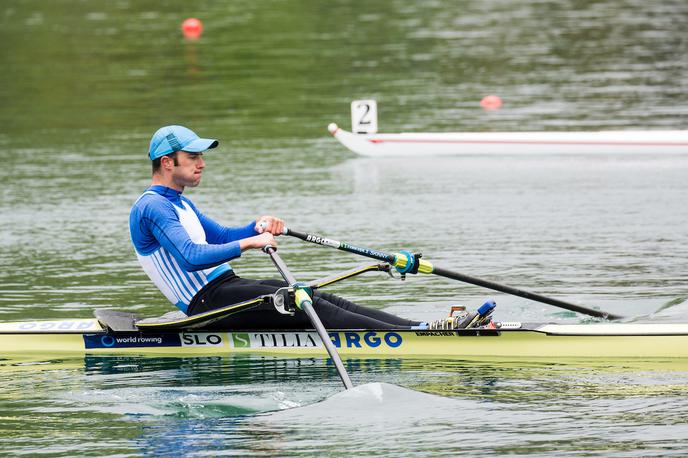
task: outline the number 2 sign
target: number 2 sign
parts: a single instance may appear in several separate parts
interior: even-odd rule
[[[362,134],[371,134],[377,132],[377,105],[375,100],[359,100],[351,102],[352,132]]]

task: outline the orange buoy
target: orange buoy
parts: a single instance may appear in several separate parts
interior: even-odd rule
[[[190,39],[199,39],[203,31],[203,26],[202,22],[198,19],[194,18],[189,18],[184,20],[182,24],[181,29],[185,38]]]
[[[489,110],[495,110],[500,108],[503,104],[501,98],[495,95],[488,95],[481,100],[480,104],[484,109]]]

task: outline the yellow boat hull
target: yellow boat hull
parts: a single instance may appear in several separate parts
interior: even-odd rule
[[[645,325],[604,324],[600,325],[543,325],[497,330],[489,329],[453,331],[365,331],[343,330],[330,332],[330,337],[341,356],[354,357],[413,357],[462,358],[479,357],[502,358],[688,358],[688,325]],[[30,329],[8,328],[6,324],[0,326],[0,354],[140,354],[163,355],[216,355],[240,353],[260,353],[299,357],[303,356],[326,355],[325,348],[315,331],[263,331],[151,332],[108,332],[95,320],[77,320],[73,329]]]

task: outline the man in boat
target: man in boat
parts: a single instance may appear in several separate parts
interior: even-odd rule
[[[185,188],[199,186],[205,165],[203,153],[218,146],[218,140],[201,138],[187,127],[173,125],[160,128],[152,137],[148,154],[152,164],[152,183],[135,202],[130,213],[130,233],[137,257],[144,271],[165,296],[183,312],[189,316],[270,294],[287,285],[281,280],[255,280],[239,277],[227,262],[241,256],[243,251],[277,245],[275,237],[282,234],[285,223],[279,218],[268,215],[261,216],[243,226],[233,227],[224,226],[204,214],[186,197],[182,195]],[[313,305],[325,327],[344,329],[427,329],[429,324],[405,319],[377,310],[360,306],[334,295],[317,291],[313,295]],[[299,310],[292,316],[280,313],[272,306],[261,305],[239,312],[220,321],[216,325],[238,329],[302,329],[312,327],[306,313]]]

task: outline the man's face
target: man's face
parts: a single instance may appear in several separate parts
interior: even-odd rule
[[[174,166],[172,178],[175,184],[182,187],[195,187],[200,184],[202,171],[205,166],[205,164],[202,153],[190,153],[183,151],[179,151],[176,156],[177,156],[176,166]]]

